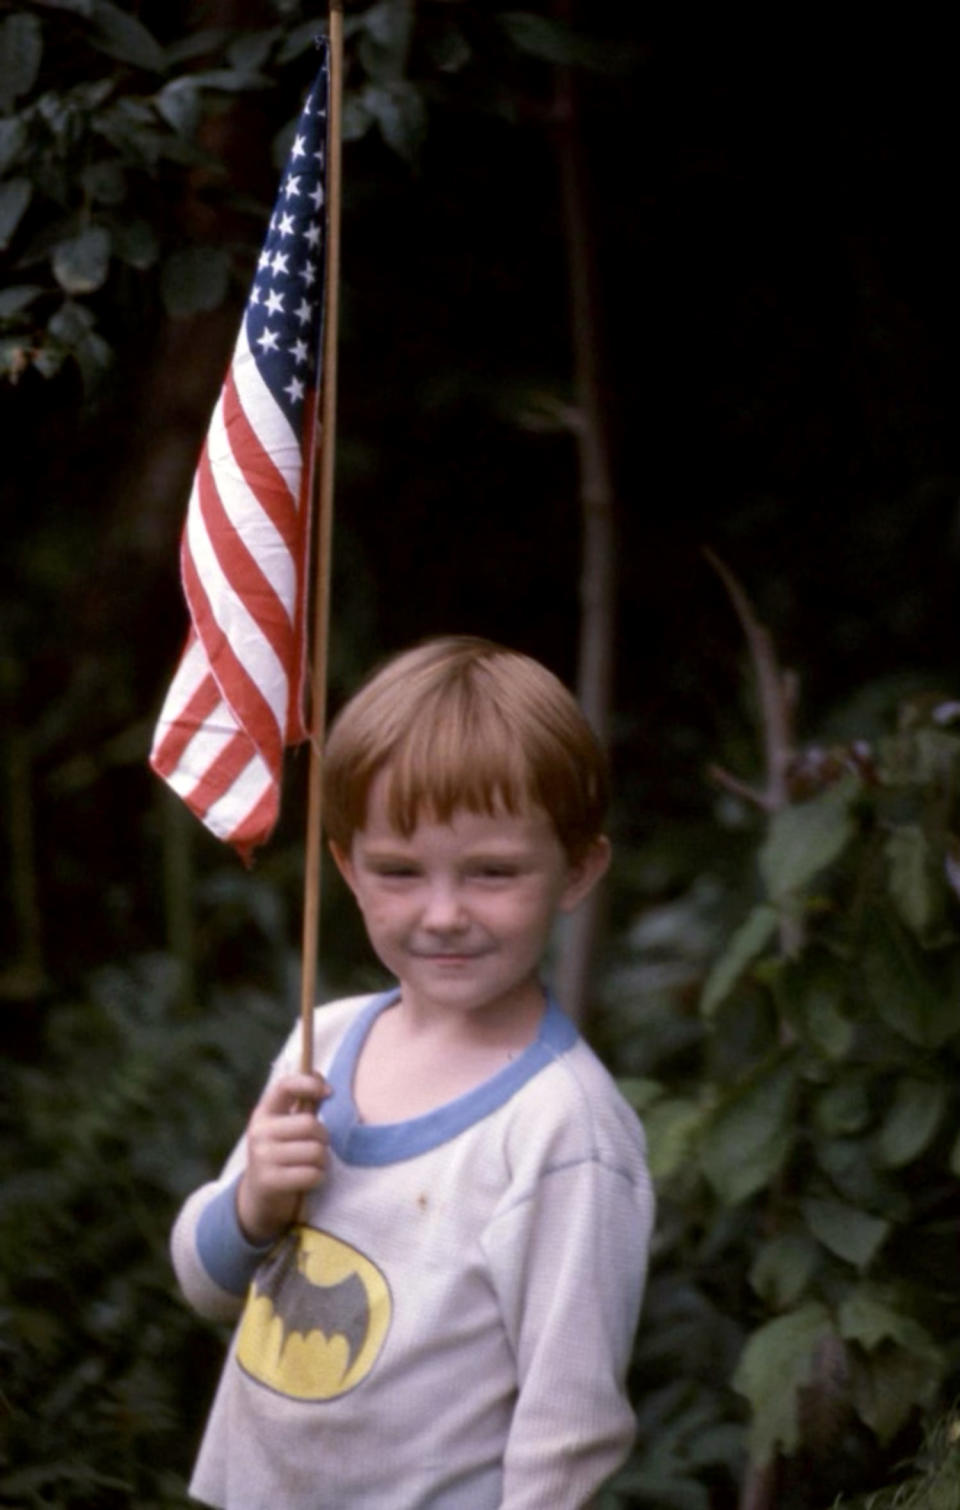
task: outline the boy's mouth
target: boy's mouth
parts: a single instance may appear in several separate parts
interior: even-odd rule
[[[443,961],[470,960],[480,958],[486,951],[461,948],[452,949],[433,948],[429,949],[417,949],[409,951],[413,957],[424,960],[439,960]]]

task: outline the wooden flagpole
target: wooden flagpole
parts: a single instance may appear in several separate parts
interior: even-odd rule
[[[313,1067],[313,1013],[315,1002],[321,892],[323,790],[323,753],[326,719],[335,448],[341,188],[343,37],[343,0],[329,0],[329,88],[326,163],[326,202],[325,247],[326,265],[320,444],[320,472],[315,541],[316,572],[310,692],[311,712],[301,978],[301,1070],[309,1073]]]

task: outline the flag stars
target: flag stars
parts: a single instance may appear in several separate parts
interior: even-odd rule
[[[312,388],[317,359],[326,237],[323,217],[326,191],[322,176],[326,155],[324,136],[326,102],[322,91],[314,89],[295,128],[265,246],[259,258],[257,274],[248,301],[246,330],[249,346],[268,390],[298,429]]]

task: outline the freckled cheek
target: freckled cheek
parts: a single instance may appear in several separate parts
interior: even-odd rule
[[[368,928],[384,934],[396,933],[398,928],[402,926],[395,909],[373,904],[364,909],[363,914]]]

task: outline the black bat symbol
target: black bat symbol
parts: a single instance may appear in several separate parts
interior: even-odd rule
[[[356,1273],[332,1285],[316,1285],[304,1273],[299,1235],[291,1229],[261,1266],[254,1279],[254,1292],[268,1297],[282,1325],[282,1348],[293,1333],[306,1337],[313,1331],[321,1331],[329,1342],[336,1336],[343,1336],[348,1346],[348,1360],[344,1373],[349,1372],[366,1341],[370,1323],[369,1303],[366,1289]]]

